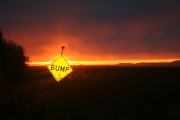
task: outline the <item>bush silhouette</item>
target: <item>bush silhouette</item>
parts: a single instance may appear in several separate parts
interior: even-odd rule
[[[22,46],[12,41],[8,40],[5,38],[4,38],[2,33],[0,30],[0,73],[1,77],[8,79],[8,80],[13,81],[21,77],[26,67],[26,62],[28,62],[30,58],[24,55],[24,50]]]

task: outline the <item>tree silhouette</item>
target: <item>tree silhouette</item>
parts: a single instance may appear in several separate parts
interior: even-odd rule
[[[21,77],[24,70],[25,70],[26,66],[26,62],[30,61],[29,60],[29,57],[24,55],[24,50],[22,46],[12,41],[8,40],[7,39],[3,37],[2,31],[0,31],[0,67],[1,77],[7,78],[8,80],[13,81]]]

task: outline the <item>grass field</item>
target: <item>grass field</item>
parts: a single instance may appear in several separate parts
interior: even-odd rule
[[[129,67],[107,66],[73,66],[74,71],[60,82],[56,82],[46,67],[29,67],[25,78],[16,83],[0,84],[0,120],[28,119],[29,120],[33,119],[43,120],[47,119],[54,120],[126,120],[153,120],[157,119],[180,120],[180,67]]]

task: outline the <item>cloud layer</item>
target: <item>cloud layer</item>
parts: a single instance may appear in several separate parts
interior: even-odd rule
[[[49,61],[60,54],[60,45],[66,45],[65,54],[72,60],[105,60],[138,59],[175,59],[180,58],[180,8],[180,2],[178,1],[159,0],[153,1],[148,0],[144,2],[142,1],[138,1],[128,0],[119,2],[119,1],[98,0],[94,1],[84,1],[80,0],[76,1],[62,1],[56,0],[52,1],[42,0],[37,1],[33,0],[26,2],[22,0],[13,0],[15,1],[2,0],[0,4],[0,15],[1,13],[0,26],[5,34],[5,36],[23,45],[25,48],[32,61]]]

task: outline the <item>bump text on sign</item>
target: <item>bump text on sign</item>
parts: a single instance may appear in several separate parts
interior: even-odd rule
[[[55,65],[51,65],[51,70],[61,71],[66,72],[68,69],[69,71],[69,67],[61,66]]]

